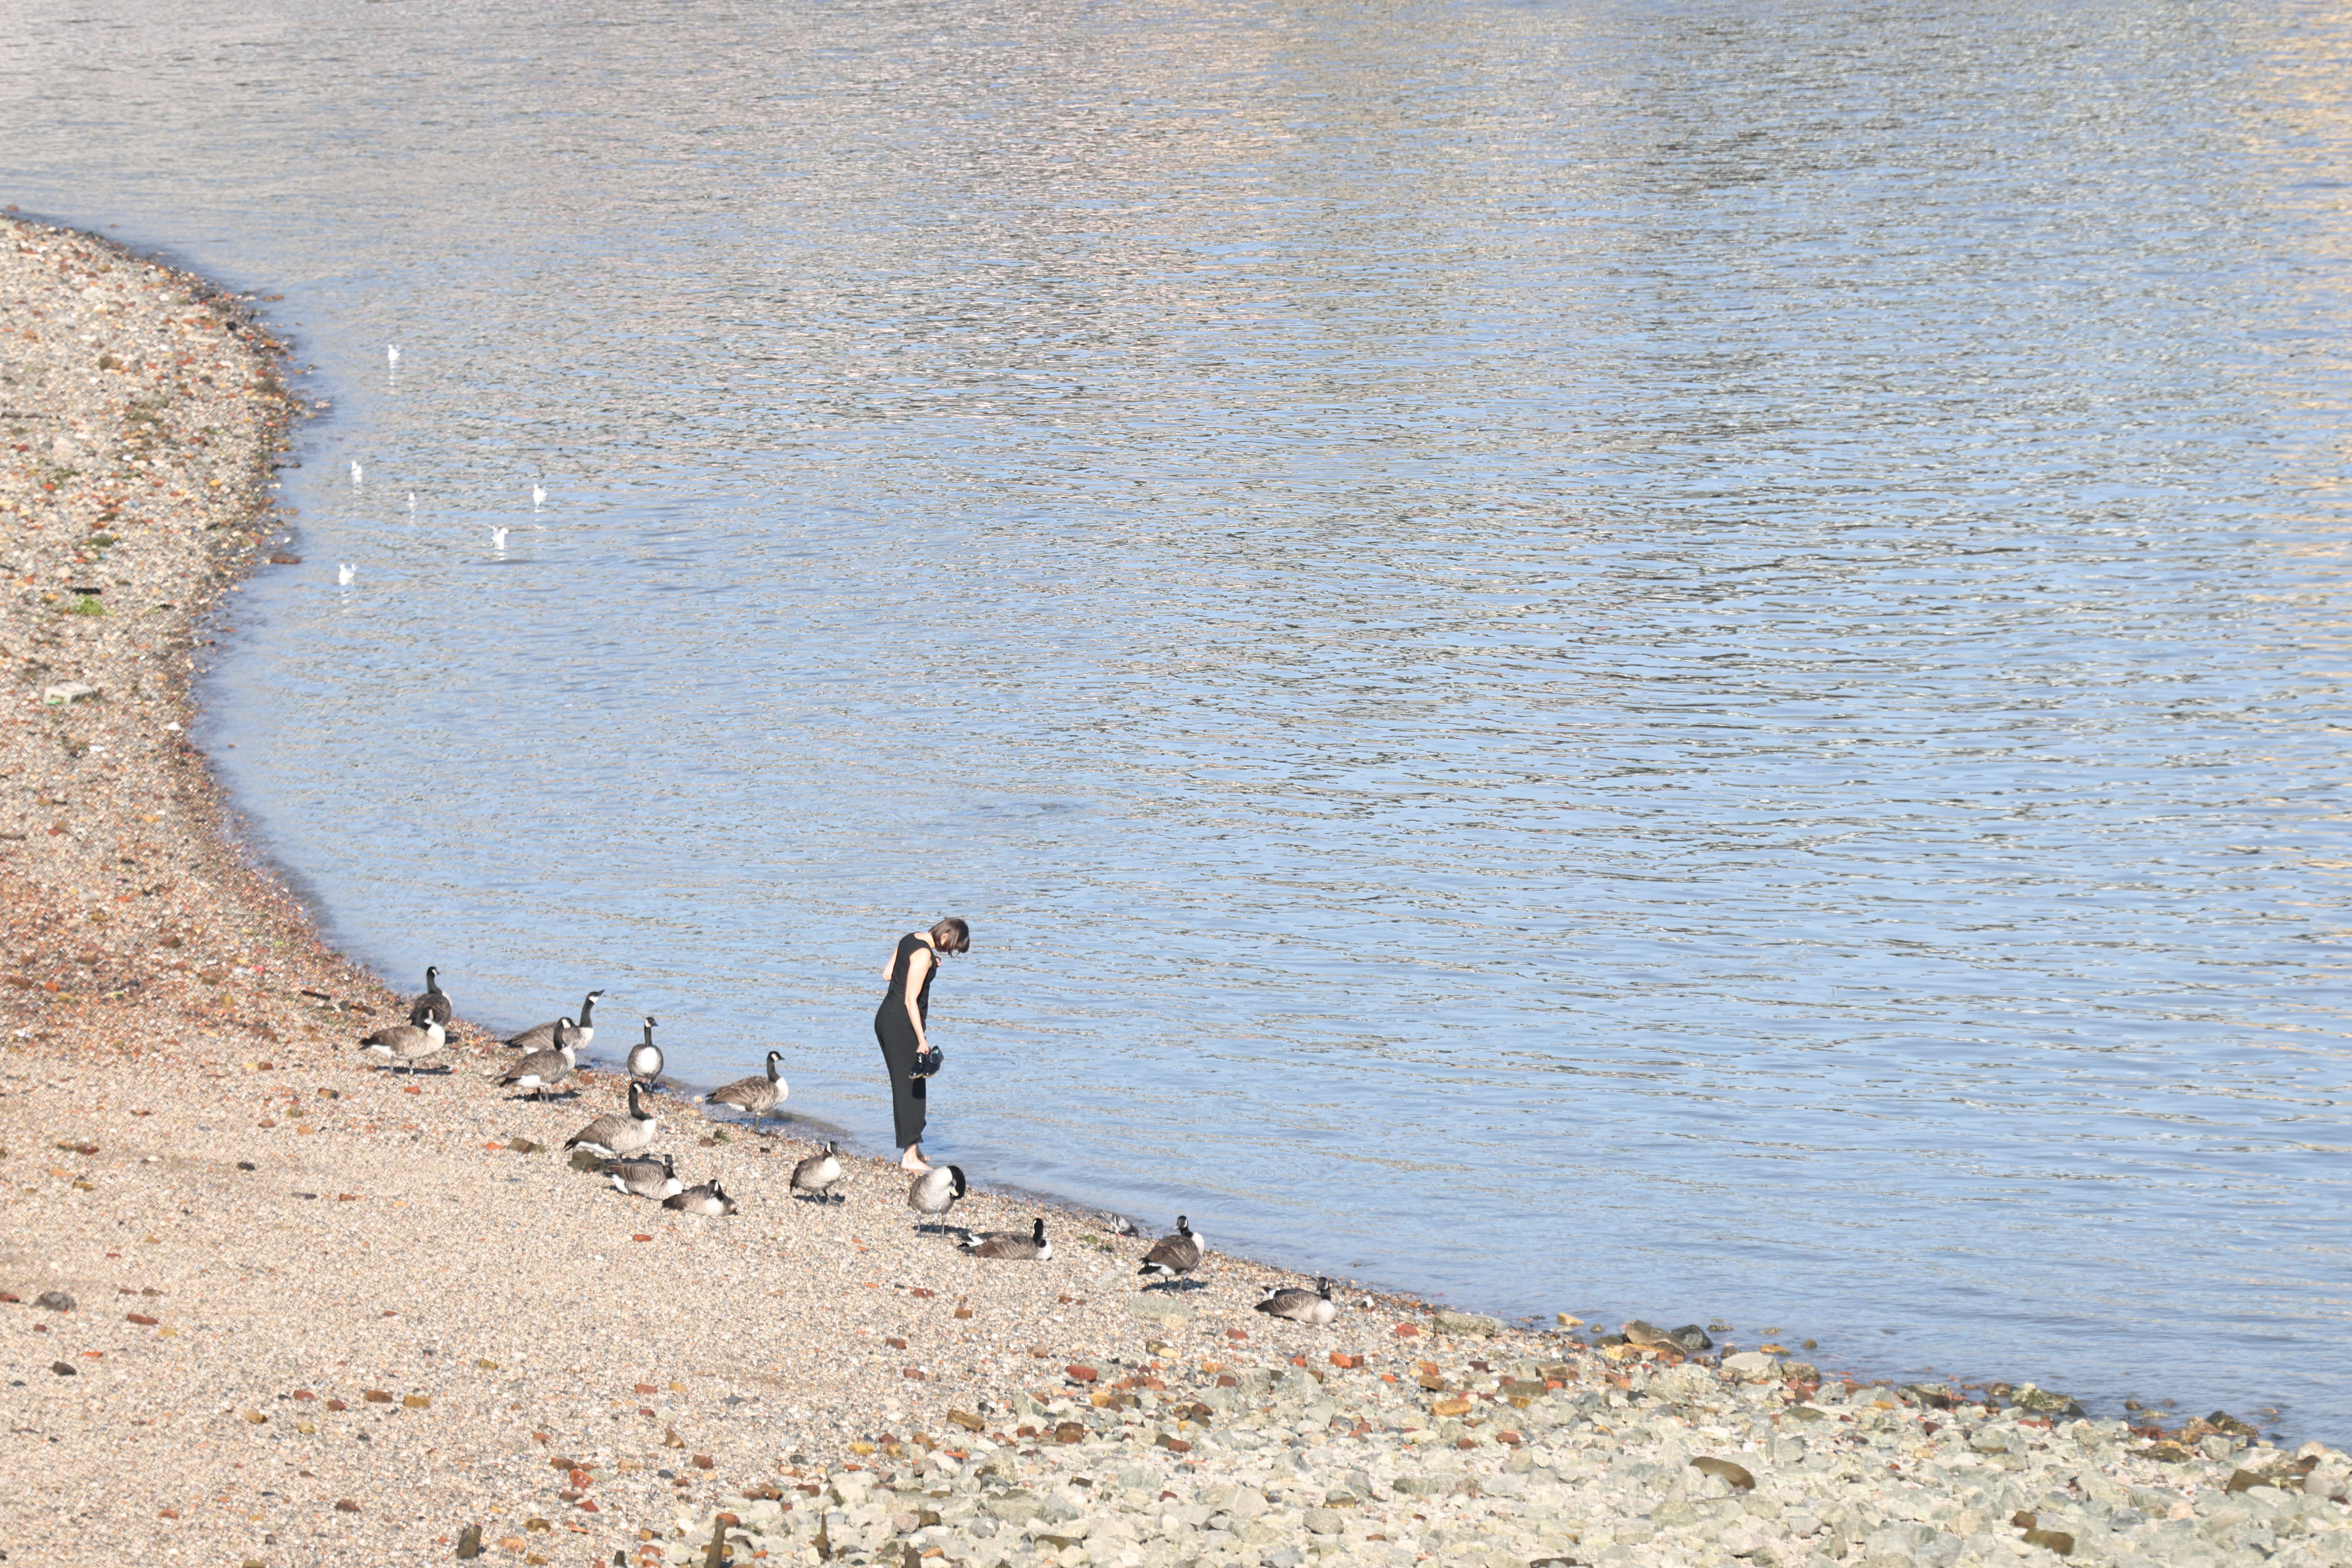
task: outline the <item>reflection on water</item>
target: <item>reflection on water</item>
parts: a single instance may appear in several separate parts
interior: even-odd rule
[[[2347,22],[2321,7],[1144,6],[441,7],[294,4],[268,17],[37,0],[0,77],[17,199],[272,292],[334,404],[287,487],[309,560],[356,564],[264,578],[209,692],[233,786],[341,937],[397,977],[437,961],[464,1011],[521,1025],[604,984],[617,1024],[655,1013],[676,1070],[712,1082],[785,1048],[796,1108],[887,1138],[868,1018],[895,935],[950,910],[976,930],[939,985],[938,1151],[984,1174],[1202,1226],[1222,1245],[1525,1313],[1726,1318],[1819,1335],[1832,1365],[2033,1378],[2096,1399],[2163,1394],[2345,1436],[2344,802]]]

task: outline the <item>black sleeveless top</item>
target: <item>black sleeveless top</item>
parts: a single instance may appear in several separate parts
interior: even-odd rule
[[[884,1009],[903,1009],[904,1000],[911,957],[917,952],[932,952],[932,959],[917,998],[918,1012],[927,1026],[929,993],[940,969],[938,955],[919,934],[910,933],[901,939],[898,945],[888,987],[883,1005]]]

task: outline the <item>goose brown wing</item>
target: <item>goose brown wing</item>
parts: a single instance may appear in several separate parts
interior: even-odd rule
[[[1145,1264],[1156,1264],[1177,1272],[1187,1272],[1197,1267],[1201,1255],[1197,1241],[1189,1236],[1178,1235],[1161,1238],[1147,1253],[1143,1260]]]
[[[774,1103],[774,1085],[764,1077],[753,1077],[737,1080],[713,1091],[708,1098],[709,1101],[729,1104],[743,1110],[754,1111],[764,1110]]]
[[[569,1074],[572,1069],[561,1052],[552,1048],[530,1052],[520,1059],[499,1080],[502,1083],[512,1083],[526,1076],[536,1076],[543,1081],[552,1081]]]
[[[591,1142],[608,1148],[613,1147],[616,1140],[625,1142],[635,1129],[634,1119],[619,1114],[608,1114],[596,1119],[566,1142],[565,1147],[570,1148]]]

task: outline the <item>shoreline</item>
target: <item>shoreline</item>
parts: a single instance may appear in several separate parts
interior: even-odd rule
[[[16,716],[0,732],[11,802],[0,823],[9,949],[0,981],[0,1324],[11,1416],[0,1452],[22,1483],[0,1500],[0,1548],[12,1562],[99,1563],[174,1554],[250,1565],[489,1559],[648,1565],[757,1556],[789,1563],[1224,1564],[2014,1563],[2058,1549],[2085,1563],[2352,1563],[2352,1460],[2321,1443],[2285,1454],[2237,1423],[2167,1433],[2069,1412],[2061,1397],[1824,1380],[1784,1352],[1706,1355],[1524,1329],[1387,1292],[1346,1291],[1328,1329],[1256,1314],[1259,1288],[1297,1283],[1289,1272],[1218,1254],[1180,1289],[1137,1290],[1143,1240],[1088,1228],[1099,1210],[987,1185],[957,1206],[954,1224],[1018,1230],[1045,1214],[1056,1254],[1045,1264],[973,1260],[908,1211],[888,1161],[855,1157],[845,1200],[819,1205],[787,1193],[804,1137],[707,1120],[667,1095],[657,1110],[686,1182],[721,1178],[741,1212],[705,1221],[622,1195],[565,1161],[564,1137],[624,1100],[622,1079],[585,1071],[544,1106],[491,1086],[508,1054],[459,1015],[448,1052],[414,1076],[369,1066],[356,1039],[404,1015],[406,1000],[324,942],[298,900],[249,847],[186,729],[205,626],[278,549],[269,473],[305,411],[279,383],[284,350],[231,296],[102,238],[11,217],[0,265],[0,426],[26,448],[0,468]]]

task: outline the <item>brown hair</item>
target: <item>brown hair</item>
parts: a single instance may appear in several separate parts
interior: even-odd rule
[[[957,917],[946,917],[934,923],[928,931],[936,948],[943,953],[960,953],[968,952],[970,945],[969,926],[965,921]]]

